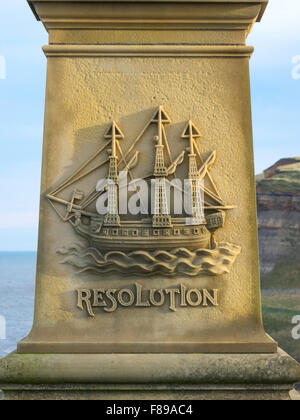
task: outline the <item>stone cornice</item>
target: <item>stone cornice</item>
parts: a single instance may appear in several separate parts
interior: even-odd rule
[[[135,29],[153,28],[170,29],[243,29],[248,30],[255,22],[260,20],[267,4],[267,0],[152,0],[148,1],[140,0],[119,0],[118,2],[110,0],[31,0],[29,3],[37,18],[42,21],[47,29],[88,29],[92,28],[103,29],[122,29],[126,28]]]
[[[250,57],[253,52],[253,47],[243,46],[227,46],[187,45],[47,45],[43,49],[47,57],[113,57],[117,56],[126,57],[126,56],[133,57],[201,57]]]

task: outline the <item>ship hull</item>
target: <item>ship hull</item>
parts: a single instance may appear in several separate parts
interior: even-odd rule
[[[170,250],[178,248],[185,248],[190,250],[203,249],[211,249],[211,234],[208,230],[205,225],[197,226],[188,226],[184,224],[175,226],[170,228],[158,229],[143,226],[131,225],[125,223],[118,227],[103,227],[99,232],[89,226],[81,224],[74,226],[77,233],[89,241],[91,245],[100,250],[114,251],[155,250]]]

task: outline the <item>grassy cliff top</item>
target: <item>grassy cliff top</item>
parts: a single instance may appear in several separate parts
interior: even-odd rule
[[[272,193],[295,194],[300,194],[300,158],[292,158],[293,162],[289,164],[274,166],[273,171],[272,169],[273,174],[267,171],[263,174],[258,175],[256,178],[258,191],[262,193]]]
[[[300,282],[299,278],[300,274],[300,259],[299,261],[300,244],[294,248],[289,258],[279,261],[271,272],[263,275],[261,279],[262,283],[262,288],[266,290],[269,289],[300,289]],[[300,306],[300,299],[299,304]]]

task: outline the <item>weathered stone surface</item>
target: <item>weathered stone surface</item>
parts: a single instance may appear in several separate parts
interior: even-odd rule
[[[144,387],[131,385],[123,387],[119,385],[112,387],[105,385],[76,385],[72,385],[42,386],[10,386],[8,385],[3,388],[3,400],[7,401],[20,400],[98,400],[98,401],[105,400],[111,401],[126,400],[140,401],[147,400],[153,401],[168,400],[191,401],[196,400],[200,401],[225,400],[239,401],[252,400],[262,401],[269,400],[283,401],[294,400],[300,400],[300,395],[294,391],[289,392],[291,387],[282,385],[274,386],[269,385],[265,386],[236,385],[192,386],[169,386],[165,387],[150,385]]]
[[[289,356],[281,350],[275,355],[232,355],[202,354],[136,355],[132,354],[124,355],[11,355],[1,361],[0,370],[1,383],[0,387],[9,398],[39,399],[75,399],[79,398],[106,399],[289,399],[289,392],[300,376],[300,366]]]
[[[276,352],[277,344],[265,334],[262,324],[260,296],[252,135],[249,61],[253,48],[245,45],[247,35],[253,24],[261,18],[266,2],[262,1],[231,2],[209,1],[180,2],[133,2],[130,7],[125,3],[105,2],[76,1],[76,7],[70,2],[32,2],[38,15],[50,33],[50,44],[43,49],[48,57],[48,67],[39,249],[35,322],[30,336],[19,344],[18,351],[26,353],[39,352],[88,353],[103,352],[205,352]],[[47,194],[71,175],[103,144],[103,138],[111,121],[116,121],[126,135],[122,144],[126,151],[160,104],[172,115],[173,126],[167,128],[171,151],[176,156],[186,145],[180,136],[189,120],[195,118],[203,137],[199,143],[204,157],[216,150],[218,167],[213,169],[213,178],[222,191],[225,201],[234,207],[227,215],[225,227],[215,234],[217,243],[227,241],[243,248],[234,267],[228,274],[213,277],[206,275],[192,279],[182,275],[172,278],[162,275],[146,276],[132,275],[129,282],[126,276],[113,273],[95,274],[86,271],[79,275],[56,251],[74,244],[80,239],[70,224],[61,222],[47,198]],[[120,289],[138,282],[144,289],[155,288],[170,289],[184,283],[187,288],[208,287],[221,290],[218,306],[191,311],[187,308],[181,308],[171,313],[166,306],[159,308],[120,308],[112,314],[99,314],[92,320],[77,308],[76,290],[84,288],[93,289]],[[141,164],[137,166],[135,176],[142,176],[153,160],[153,132],[141,148]],[[83,191],[90,191],[107,172],[107,167],[102,167],[93,176],[91,185],[84,179],[80,185]],[[154,43],[149,43],[149,37],[154,29]],[[166,34],[170,31],[170,41],[166,44]],[[227,31],[226,42],[222,37],[223,30]],[[123,41],[119,31],[125,31]],[[132,45],[133,33],[136,41]],[[174,30],[181,34],[175,36]]]
[[[170,383],[209,384],[239,383],[252,384],[285,384],[296,383],[300,374],[300,367],[295,360],[281,350],[275,354],[230,354],[226,355],[218,354],[162,354],[158,355],[144,354],[124,354],[106,355],[68,354],[64,355],[58,354],[31,354],[25,355],[13,354],[2,360],[0,367],[1,383],[14,383],[25,384],[29,383],[40,384],[51,383],[55,384],[60,383],[144,383],[166,384]]]

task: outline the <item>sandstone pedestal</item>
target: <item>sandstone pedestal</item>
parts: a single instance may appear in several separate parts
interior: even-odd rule
[[[249,59],[254,49],[246,45],[246,38],[254,23],[261,19],[267,2],[259,0],[132,1],[36,0],[29,2],[37,18],[41,20],[49,33],[49,45],[43,48],[48,60],[48,67],[35,318],[31,334],[18,345],[18,352],[0,362],[0,384],[7,398],[184,399],[288,399],[290,390],[300,377],[299,364],[277,348],[277,344],[264,332],[261,313],[249,71]],[[129,179],[164,181],[154,190],[154,211],[146,216],[122,215],[118,205],[124,205],[119,171],[129,170]],[[170,208],[166,196],[166,181],[175,178],[189,181],[193,211],[190,218],[174,215],[177,201]],[[107,192],[108,214],[102,218],[98,199]],[[100,186],[99,179],[107,179],[106,188]]]
[[[81,354],[55,355],[12,355],[2,361],[0,370],[1,380],[5,382],[1,387],[6,399],[50,399],[147,400],[256,400],[283,400],[296,399],[296,394],[290,395],[293,385],[299,378],[299,365],[281,350],[275,355],[253,355],[189,354],[145,354],[85,355]]]

